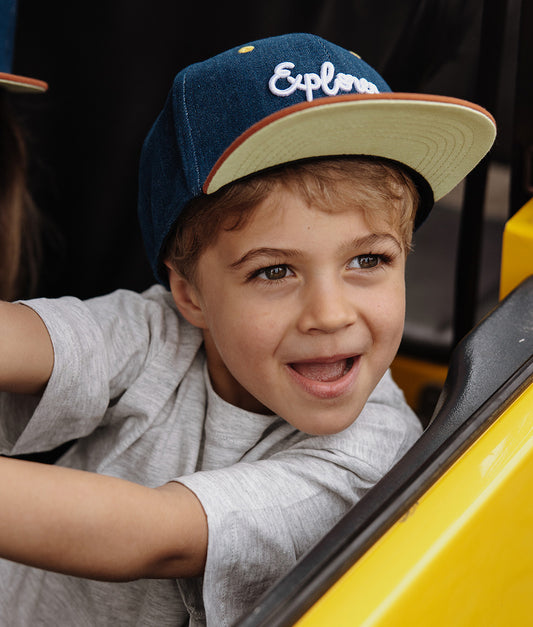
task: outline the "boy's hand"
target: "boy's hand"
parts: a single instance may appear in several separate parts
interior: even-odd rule
[[[42,393],[50,377],[53,368],[54,358],[52,343],[46,327],[38,314],[25,305],[5,302],[0,302],[0,390],[19,393],[36,394]]]
[[[183,485],[173,482],[154,489],[112,477],[81,471],[0,457],[0,556],[29,565],[66,574],[105,581],[125,581],[142,578],[173,578],[199,575],[203,572],[207,550],[207,521],[203,508],[194,494]]]

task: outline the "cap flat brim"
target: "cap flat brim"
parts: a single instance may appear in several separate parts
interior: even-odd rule
[[[229,183],[254,173],[286,163],[316,157],[348,155],[370,155],[394,160],[408,166],[423,177],[431,187],[435,201],[449,192],[471,171],[490,149],[496,136],[496,125],[492,116],[482,107],[460,99],[416,94],[382,93],[367,95],[348,95],[318,99],[289,107],[265,118],[250,128],[232,143],[215,164],[203,187],[205,193],[212,193]]]
[[[46,82],[31,78],[10,74],[0,72],[0,86],[12,92],[27,93],[43,93],[49,88]]]

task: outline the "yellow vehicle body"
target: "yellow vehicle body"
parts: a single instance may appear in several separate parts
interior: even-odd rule
[[[531,595],[533,588],[533,383],[512,404],[409,511],[296,623],[298,627],[331,626],[399,627],[420,625],[443,626],[523,626],[532,624]]]
[[[437,363],[426,361],[402,354],[396,356],[391,368],[392,375],[395,381],[402,390],[407,402],[419,416],[425,394],[429,391],[442,389],[448,370],[446,364]]]
[[[533,199],[531,199],[511,218],[507,221],[503,237],[500,285],[500,299],[504,298],[509,292],[527,277],[533,274]]]

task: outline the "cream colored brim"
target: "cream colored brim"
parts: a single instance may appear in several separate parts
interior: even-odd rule
[[[472,170],[491,148],[496,135],[496,126],[493,118],[485,109],[466,101],[447,97],[392,93],[371,95],[351,95],[319,99],[284,109],[266,118],[243,133],[223,154],[213,168],[204,186],[204,193],[213,193],[226,184],[254,173],[288,162],[315,157],[346,155],[370,155],[392,159],[408,166],[420,174],[431,186],[436,201],[451,190]]]
[[[46,82],[31,78],[14,75],[12,74],[0,73],[0,86],[12,92],[25,93],[43,93],[49,88]]]

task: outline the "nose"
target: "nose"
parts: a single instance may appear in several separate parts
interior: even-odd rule
[[[299,331],[306,333],[333,333],[352,325],[357,320],[357,313],[352,293],[350,300],[350,287],[342,281],[321,280],[307,286],[303,300],[299,320]]]

